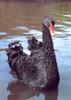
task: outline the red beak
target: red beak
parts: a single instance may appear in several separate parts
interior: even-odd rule
[[[54,33],[54,27],[52,23],[50,23],[50,28],[49,26],[50,33]]]

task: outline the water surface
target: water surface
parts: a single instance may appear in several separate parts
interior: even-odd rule
[[[71,2],[68,1],[64,2],[54,2],[40,3],[42,2],[36,3],[30,3],[18,2],[10,1],[6,2],[4,1],[0,1],[0,100],[70,100],[71,96],[71,76],[70,78],[71,70]],[[55,29],[55,33],[53,37],[54,47],[55,49],[58,66],[59,71],[60,75],[60,82],[58,88],[58,89],[52,91],[46,92],[39,91],[34,89],[31,89],[25,86],[24,84],[17,81],[10,72],[10,69],[7,60],[7,56],[5,50],[10,42],[16,40],[20,40],[20,41],[22,44],[25,52],[29,53],[29,51],[27,49],[28,44],[27,43],[27,39],[31,37],[31,36],[35,36],[38,40],[42,40],[42,32],[41,25],[43,16],[45,16],[46,15],[51,15],[55,18],[56,22]]]

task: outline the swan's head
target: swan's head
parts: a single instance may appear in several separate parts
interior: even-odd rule
[[[53,17],[51,16],[45,16],[43,19],[43,20],[42,24],[47,27],[50,31],[50,33],[54,33],[54,29],[55,21]]]

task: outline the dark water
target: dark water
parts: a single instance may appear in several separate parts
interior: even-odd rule
[[[71,96],[71,57],[71,2],[64,1],[64,2],[42,3],[30,3],[18,2],[10,1],[8,2],[0,1],[0,100],[70,100]],[[10,72],[10,69],[7,60],[7,58],[5,50],[10,42],[14,40],[20,40],[24,48],[24,51],[28,53],[29,53],[27,49],[27,39],[34,35],[38,40],[42,40],[42,35],[41,31],[42,31],[41,27],[42,17],[46,15],[50,15],[54,16],[55,20],[56,20],[55,33],[53,37],[54,46],[56,54],[58,65],[60,76],[60,81],[58,89],[48,92],[40,92],[36,90],[28,88],[14,78]]]

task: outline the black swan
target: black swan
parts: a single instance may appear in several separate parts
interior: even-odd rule
[[[35,37],[32,37],[32,38],[28,40],[28,45],[29,43],[28,49],[31,50],[31,54],[29,55],[23,52],[23,48],[21,44],[20,45],[19,41],[15,41],[9,44],[8,47],[9,47],[7,51],[8,61],[12,71],[15,72],[16,75],[18,79],[21,79],[26,85],[35,87],[40,88],[51,89],[57,87],[59,82],[59,75],[56,59],[54,50],[53,45],[52,38],[50,32],[53,31],[54,25],[55,25],[55,21],[54,21],[53,17],[49,16],[45,16],[47,17],[44,17],[42,24],[43,40],[43,42],[39,42]]]

